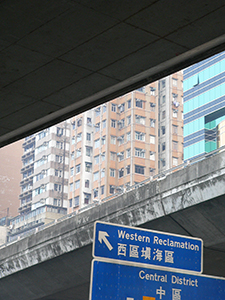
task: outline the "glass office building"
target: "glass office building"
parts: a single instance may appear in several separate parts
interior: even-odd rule
[[[223,131],[225,116],[225,52],[216,55],[194,65],[184,70],[183,78],[184,78],[183,86],[184,98],[183,97],[184,105],[184,160],[191,159],[212,151],[224,145]]]

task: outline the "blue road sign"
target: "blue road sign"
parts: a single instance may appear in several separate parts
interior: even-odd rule
[[[225,300],[225,280],[221,278],[207,276],[199,274],[196,275],[184,273],[180,273],[173,271],[166,271],[155,269],[151,269],[138,266],[117,264],[110,262],[106,262],[94,260],[92,266],[92,277],[90,291],[90,296],[89,300],[97,300],[101,299],[108,300],[190,300],[194,299],[215,300]]]
[[[164,268],[173,268],[181,270],[186,270],[196,272],[202,272],[202,261],[203,243],[201,239],[188,237],[172,234],[137,228],[101,222],[95,222],[93,252],[93,256],[97,258],[109,259],[139,263],[157,266]]]

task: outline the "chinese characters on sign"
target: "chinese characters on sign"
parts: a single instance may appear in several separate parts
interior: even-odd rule
[[[122,256],[126,257],[127,256],[136,258],[143,257],[147,260],[151,260],[151,259],[160,261],[164,260],[165,263],[174,263],[174,256],[173,258],[174,251],[164,250],[162,250],[154,248],[152,252],[152,249],[149,247],[144,247],[140,248],[139,246],[135,245],[129,245],[129,249],[127,244],[124,244],[118,243],[118,256]]]
[[[225,300],[225,280],[221,278],[197,274],[197,275],[152,269],[135,265],[117,264],[110,262],[106,262],[94,260],[92,269],[93,273],[91,287],[90,300],[97,300],[101,299],[108,300],[181,300],[200,299],[221,300]]]
[[[160,266],[198,272],[202,272],[202,240],[189,237],[185,237],[177,235],[148,230],[100,222],[96,222],[95,227],[95,231],[93,251],[93,256],[102,258],[118,260]]]

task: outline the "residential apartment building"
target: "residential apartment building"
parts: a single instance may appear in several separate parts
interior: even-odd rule
[[[127,94],[79,115],[71,119],[71,141],[68,204],[68,213],[80,209],[90,203],[100,201],[114,193],[126,191],[131,186],[143,181],[158,173],[182,163],[183,157],[183,122],[182,118],[183,110],[183,76],[181,71]]]
[[[119,192],[127,191],[132,186],[182,163],[183,155],[183,122],[182,117],[183,107],[182,72],[179,72],[99,106],[74,117],[67,121],[51,127],[26,138],[23,144],[21,191],[20,198],[19,216],[15,217],[11,222],[12,228],[9,238],[12,240],[22,233],[48,223],[64,214],[80,210],[92,203],[104,200]]]
[[[198,63],[184,70],[184,160],[194,158],[218,148],[224,144],[224,135],[225,105],[225,51]]]
[[[23,143],[22,170],[21,168],[22,179],[20,184],[21,188],[20,200],[19,215],[12,220],[11,225],[12,228],[10,236],[11,239],[15,238],[17,235],[50,222],[67,213],[69,168],[70,136],[70,125],[67,121],[44,130],[26,138]]]

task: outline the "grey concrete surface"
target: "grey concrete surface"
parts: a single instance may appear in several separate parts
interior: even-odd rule
[[[224,195],[225,191],[225,152],[221,152],[207,159],[201,161],[169,175],[164,179],[152,182],[79,214],[26,238],[0,249],[0,299],[9,300],[13,299],[28,300],[84,300],[88,299],[90,272],[92,256],[91,252],[93,235],[93,225],[96,220],[100,220],[113,223],[140,227],[202,238],[204,243],[204,273],[214,275],[225,276],[225,225],[224,221],[225,211]]]
[[[41,129],[45,128],[71,116],[181,69],[193,63],[225,49],[225,24],[224,20],[225,6],[224,1],[218,0],[188,0],[175,0],[171,1],[161,0],[141,0],[137,1],[117,0],[112,1],[104,0],[19,0],[5,0],[0,2],[0,66],[0,147]]]

